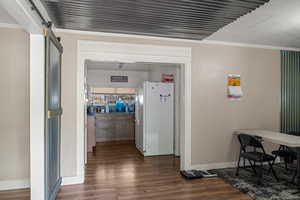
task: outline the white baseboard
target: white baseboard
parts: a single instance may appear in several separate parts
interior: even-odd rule
[[[191,169],[202,170],[210,170],[215,169],[232,168],[237,167],[237,162],[235,161],[233,162],[229,162],[217,163],[203,164],[193,165],[192,164]],[[275,162],[276,163],[280,163],[280,159],[278,156]],[[245,164],[246,166],[250,166],[249,162],[246,160]],[[241,160],[240,163],[241,166],[243,166],[243,160]]]
[[[30,181],[27,179],[23,179],[21,180],[8,180],[0,181],[0,191],[3,190],[9,190],[20,189],[29,188],[30,186]]]
[[[84,182],[84,177],[82,176],[77,176],[75,177],[62,177],[62,185],[70,185],[79,184],[83,184]]]
[[[236,167],[236,162],[225,162],[221,163],[216,163],[204,164],[192,165],[191,167],[192,169],[201,170],[207,170],[216,169],[229,168]]]
[[[23,179],[25,180],[6,180],[0,181],[0,191],[4,190],[8,190],[21,189],[30,188],[30,181],[27,179]],[[84,177],[80,177],[80,176],[78,177],[62,177],[62,185],[83,184],[81,183],[84,183]]]
[[[96,142],[101,142],[116,141],[134,141],[134,139],[126,138],[96,138]]]

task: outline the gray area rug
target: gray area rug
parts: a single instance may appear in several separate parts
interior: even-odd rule
[[[212,170],[211,171],[217,174],[234,187],[238,189],[242,192],[249,195],[251,197],[256,200],[300,200],[300,193],[294,194],[297,190],[297,185],[290,183],[293,177],[294,169],[291,169],[288,171],[285,170],[283,165],[277,164],[274,168],[280,180],[278,183],[274,177],[273,177],[272,173],[268,173],[268,167],[266,166],[262,180],[262,185],[257,185],[257,179],[253,172],[252,172],[251,168],[244,169],[240,169],[239,176],[235,176],[236,168],[228,168],[224,169]]]

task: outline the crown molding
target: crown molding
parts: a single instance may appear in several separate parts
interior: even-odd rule
[[[235,46],[240,47],[257,48],[264,49],[281,50],[296,51],[300,51],[300,48],[287,47],[281,46],[263,45],[256,44],[242,43],[226,41],[208,40],[203,40],[202,43],[205,44],[214,44],[218,45]]]
[[[89,35],[99,36],[112,37],[117,37],[136,38],[141,39],[156,40],[182,42],[199,43],[203,43],[199,40],[182,39],[176,38],[161,37],[155,36],[140,35],[132,34],[116,33],[102,32],[90,31],[86,31],[70,29],[63,29],[57,28],[53,30],[58,33],[68,33],[72,34]]]
[[[113,37],[119,37],[134,38],[152,40],[157,40],[175,42],[185,43],[188,44],[184,46],[191,46],[194,44],[211,44],[218,45],[235,46],[240,47],[255,48],[266,49],[279,50],[300,51],[300,48],[295,48],[279,46],[265,45],[242,43],[224,41],[210,40],[206,39],[202,40],[176,39],[178,38],[155,37],[157,36],[148,36],[129,34],[110,33],[104,32],[84,31],[79,30],[67,29],[62,29],[56,28],[54,31],[58,33],[67,33],[71,34],[90,35],[98,36]]]
[[[179,39],[173,38],[158,37],[152,36],[147,36],[128,34],[124,34],[110,33],[102,32],[84,31],[68,29],[57,29],[57,28],[53,30],[58,33],[68,33],[72,34],[91,35],[99,36],[114,37],[120,37],[135,38],[151,40],[160,40],[164,41],[177,42],[195,44],[212,44],[216,45],[235,46],[240,47],[257,48],[264,49],[281,50],[296,51],[300,51],[300,48],[295,48],[279,46],[265,45],[253,44],[245,43],[231,42],[223,41],[211,40],[207,40],[205,39],[200,41],[198,40]],[[0,28],[9,28],[22,29],[22,28],[19,24],[0,23]]]

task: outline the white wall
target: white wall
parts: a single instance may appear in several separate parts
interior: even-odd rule
[[[273,50],[205,44],[199,44],[130,38],[110,37],[59,33],[65,50],[63,55],[62,66],[62,104],[64,111],[62,118],[62,176],[76,176],[76,82],[77,50],[77,40],[89,40],[159,45],[192,46],[192,161],[192,165],[197,166],[236,161],[238,145],[236,139],[231,136],[234,128],[255,128],[275,130],[279,130],[280,120],[280,54],[279,50]],[[0,28],[0,88],[1,92],[0,141],[0,185],[5,180],[24,184],[29,177],[29,41],[29,37],[24,31],[17,29],[8,29]],[[241,74],[242,87],[245,95],[239,102],[230,102],[226,96],[226,80],[228,73],[236,73]]]
[[[0,110],[0,189],[5,189],[5,185],[11,184],[11,186],[28,186],[29,182],[28,183],[30,169],[29,150],[29,85],[29,35],[24,31],[17,29],[0,28],[0,100],[1,98]]]
[[[192,164],[201,168],[209,165],[218,167],[227,166],[238,158],[238,144],[237,139],[231,135],[234,129],[263,129],[279,131],[280,125],[280,51],[276,50],[272,50],[215,45],[202,45],[193,49],[192,86]],[[244,95],[240,101],[230,101],[227,97],[227,77],[229,73],[241,74],[241,85]]]
[[[77,59],[77,44],[78,40],[92,40],[97,41],[157,45],[180,46],[187,46],[192,47],[192,161],[192,165],[197,166],[204,164],[212,165],[220,163],[227,163],[235,161],[238,145],[236,139],[232,136],[233,128],[257,128],[275,130],[279,130],[280,120],[280,50],[273,50],[253,48],[206,44],[187,43],[175,41],[168,41],[149,39],[117,37],[62,33],[57,33],[60,37],[65,50],[63,55],[62,74],[62,102],[64,110],[64,114],[62,117],[62,176],[76,176],[76,170],[76,73]],[[240,102],[232,102],[227,99],[226,94],[227,73],[240,73],[242,76],[242,85],[245,95]]]
[[[141,87],[143,82],[147,80],[148,80],[148,72],[142,71],[112,71],[108,70],[92,69],[93,70],[88,69],[87,76],[87,84],[91,87],[96,87],[103,88],[107,87],[108,88],[137,88]],[[128,82],[126,83],[113,83],[109,80],[111,76],[128,76]]]

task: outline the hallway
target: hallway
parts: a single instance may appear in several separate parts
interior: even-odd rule
[[[85,184],[78,185],[62,186],[60,191],[56,200],[149,200],[210,200],[250,200],[250,198],[225,183],[222,179],[218,178],[191,180],[185,180],[179,173],[179,159],[172,156],[143,157],[137,150],[134,144],[127,142],[106,142],[97,144],[96,152],[93,154],[89,154],[88,161],[86,168],[86,177]],[[6,191],[0,191],[0,200],[29,200],[29,190],[24,190]]]

